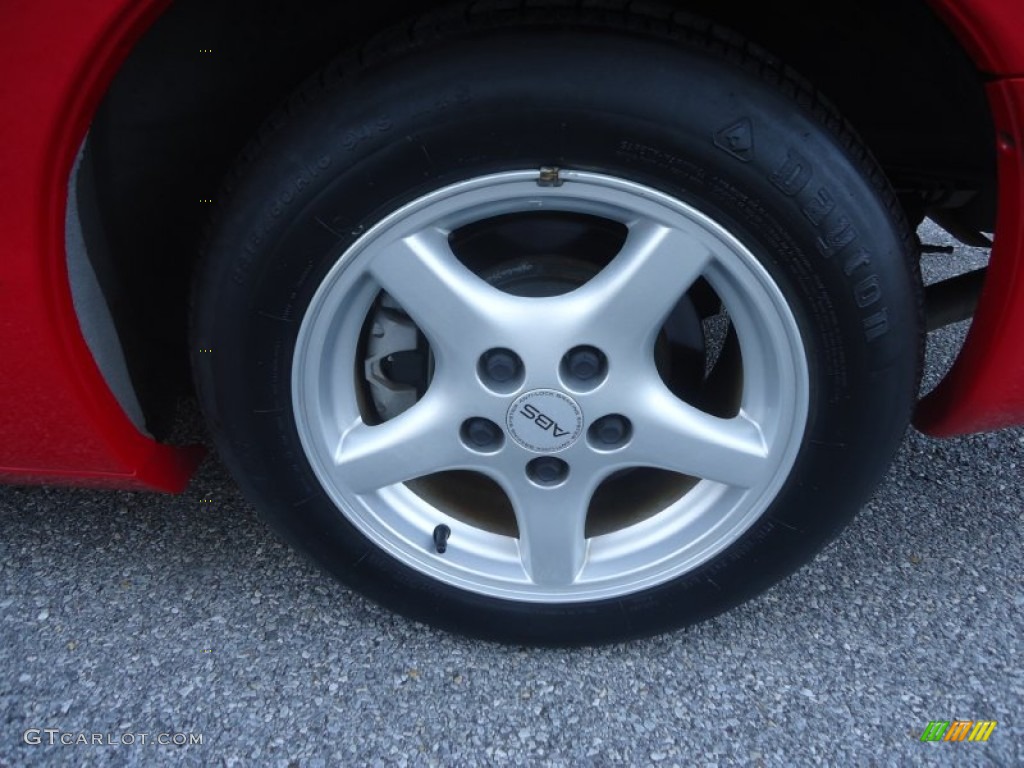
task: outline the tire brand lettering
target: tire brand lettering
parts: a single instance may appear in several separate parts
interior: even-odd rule
[[[871,341],[884,335],[888,332],[889,328],[887,317],[887,310],[883,307],[881,310],[863,319],[862,324],[865,331],[866,340]]]
[[[847,259],[844,266],[844,271],[847,276],[850,276],[861,267],[867,267],[871,265],[871,255],[866,249],[858,247]]]
[[[835,209],[835,201],[831,194],[826,188],[822,187],[811,200],[804,204],[801,210],[806,218],[815,226],[820,226],[821,222]]]
[[[861,308],[866,308],[876,303],[881,299],[882,293],[877,276],[873,274],[868,277],[860,281],[855,287],[854,294],[857,305]]]
[[[786,159],[780,167],[770,174],[769,181],[785,195],[791,197],[795,196],[805,188],[811,179],[812,171],[810,163],[797,153],[788,149]]]
[[[831,258],[847,250],[842,269],[844,274],[857,280],[852,289],[853,299],[859,309],[875,308],[871,314],[862,317],[862,325],[866,341],[870,342],[887,334],[889,330],[887,309],[883,306],[876,307],[884,297],[879,276],[871,270],[873,256],[870,251],[856,244],[860,234],[847,217],[837,207],[836,198],[827,187],[818,186],[816,190],[801,197],[797,203],[802,214],[818,231],[816,242],[817,249],[823,258]],[[769,182],[787,197],[795,197],[806,190],[814,175],[813,167],[809,161],[796,151],[787,148],[784,160],[768,176]]]
[[[824,230],[818,240],[818,248],[823,256],[830,257],[838,253],[857,238],[857,232],[843,215],[839,215],[833,219],[825,222]]]

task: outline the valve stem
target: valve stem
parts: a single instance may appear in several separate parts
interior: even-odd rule
[[[441,524],[434,529],[433,536],[433,540],[437,553],[444,554],[447,548],[447,542],[451,534],[451,530],[447,525]]]

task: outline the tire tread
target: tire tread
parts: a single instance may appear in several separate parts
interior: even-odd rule
[[[474,0],[438,7],[382,31],[303,82],[290,98],[267,118],[224,179],[206,235],[228,206],[234,189],[247,168],[261,156],[274,137],[314,104],[357,78],[362,71],[399,58],[417,50],[478,32],[506,28],[559,25],[620,29],[698,47],[745,70],[779,91],[833,135],[856,168],[870,183],[885,206],[899,236],[903,258],[914,288],[915,311],[924,328],[924,289],[920,271],[918,240],[884,171],[849,122],[823,93],[781,59],[722,25],[656,0]],[[916,380],[920,381],[924,358],[925,332],[920,332],[918,340]],[[194,272],[198,280],[207,257],[209,235],[200,251],[200,267]]]

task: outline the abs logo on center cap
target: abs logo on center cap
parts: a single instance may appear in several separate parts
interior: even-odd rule
[[[516,399],[507,412],[506,423],[508,432],[519,445],[535,453],[554,453],[566,449],[578,439],[583,427],[583,414],[578,404],[569,396],[556,390],[540,389],[528,392]]]

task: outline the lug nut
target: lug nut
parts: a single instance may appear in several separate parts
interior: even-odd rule
[[[578,378],[585,380],[592,378],[597,375],[600,369],[601,362],[597,353],[591,350],[581,350],[573,355],[570,361],[569,368],[571,373]]]
[[[597,386],[603,379],[607,371],[607,359],[601,351],[593,347],[587,346],[582,346],[571,349],[563,358],[561,371],[563,378],[569,380],[570,385],[590,389]]]
[[[501,443],[503,435],[499,426],[485,418],[471,418],[464,422],[462,430],[463,439],[473,447],[481,449],[491,448]]]
[[[569,470],[568,464],[562,460],[551,456],[544,456],[531,460],[527,466],[527,472],[530,478],[539,485],[551,486],[559,484],[567,477]]]
[[[590,439],[604,447],[613,447],[623,444],[631,435],[631,423],[623,416],[615,414],[601,418],[593,424],[590,430]]]
[[[481,367],[486,376],[496,382],[503,383],[511,382],[518,377],[521,367],[520,360],[514,352],[504,349],[494,349],[485,353],[481,360]]]

